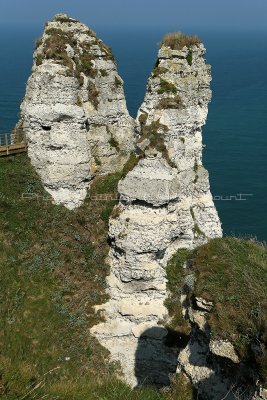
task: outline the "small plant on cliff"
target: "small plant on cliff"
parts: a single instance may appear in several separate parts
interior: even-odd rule
[[[192,65],[193,59],[193,53],[191,49],[188,51],[188,54],[186,58],[187,61],[190,66]]]
[[[145,125],[148,118],[148,114],[147,112],[143,112],[139,115],[138,119],[141,126],[141,127]]]
[[[112,211],[111,216],[112,219],[116,219],[120,216],[121,212],[121,210],[119,206],[115,206]]]
[[[167,285],[170,294],[168,298],[165,302],[165,304],[168,309],[171,318],[171,322],[169,325],[169,327],[176,330],[177,332],[185,334],[189,334],[191,330],[191,325],[190,327],[189,321],[185,320],[182,314],[182,309],[180,300],[185,277],[187,273],[184,267],[185,261],[186,263],[191,254],[191,251],[187,249],[181,249],[177,251],[177,252],[168,263],[166,268],[168,284]]]
[[[97,109],[99,104],[99,100],[98,98],[99,92],[97,90],[93,81],[89,81],[88,86],[88,100],[94,105],[95,109]]]
[[[137,165],[139,161],[139,157],[134,153],[131,153],[129,158],[124,166],[121,174],[121,178],[125,178],[128,173],[129,172],[133,170],[136,165]]]
[[[150,143],[147,147],[150,147],[159,151],[166,160],[171,167],[175,168],[176,164],[170,159],[165,143],[164,136],[168,129],[167,126],[162,124],[161,124],[158,119],[157,121],[153,121],[150,125],[145,125],[141,124],[141,136],[138,142],[140,142],[144,140],[144,139],[148,139]]]
[[[193,228],[193,232],[195,236],[204,236],[205,238],[205,235],[203,231],[202,231],[197,223],[195,223]]]
[[[105,77],[108,76],[108,73],[106,69],[100,69],[101,76]]]
[[[171,82],[167,81],[163,79],[160,79],[160,84],[159,88],[157,92],[159,94],[167,93],[171,93],[175,94],[177,93],[177,89],[175,85]]]
[[[110,146],[116,149],[118,153],[120,150],[119,142],[114,138],[115,137],[111,135],[111,137],[108,142],[109,142]]]
[[[153,76],[153,77],[157,77],[167,72],[168,70],[167,68],[163,67],[155,66],[152,72]]]
[[[183,103],[181,97],[178,95],[177,95],[173,97],[165,97],[160,99],[158,103],[156,108],[159,109],[179,109],[183,108]]]
[[[180,32],[176,32],[172,33],[167,33],[163,38],[160,44],[162,46],[170,47],[173,50],[180,50],[184,48],[182,47],[187,47],[189,48],[193,46],[197,46],[201,43],[200,39],[196,36],[194,36],[186,35]]]
[[[36,62],[36,66],[38,66],[42,64],[43,59],[41,54],[37,54],[35,62]]]
[[[116,88],[118,88],[122,86],[122,81],[116,76],[115,75],[115,80],[114,81]]]
[[[83,54],[82,54],[79,59],[80,63],[80,72],[82,72],[87,76],[92,77],[90,78],[95,78],[97,74],[97,70],[94,68],[93,59],[91,55],[87,53]]]
[[[35,43],[35,51],[42,43],[42,37],[41,37],[37,39]]]

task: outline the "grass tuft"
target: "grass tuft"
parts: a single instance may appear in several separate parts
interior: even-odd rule
[[[82,72],[87,76],[88,76],[92,78],[95,78],[97,74],[97,70],[94,68],[93,59],[91,55],[87,53],[85,53],[81,55],[80,56],[78,64],[78,66],[80,62],[80,71],[78,72]]]
[[[117,152],[120,152],[120,148],[119,143],[112,135],[111,137],[108,142],[109,142],[110,146],[116,149]]]
[[[115,78],[114,83],[116,88],[120,88],[122,86],[122,82],[116,75]]]
[[[158,94],[169,93],[175,94],[177,93],[177,89],[175,85],[171,82],[165,80],[161,78],[160,79],[160,84],[159,88],[157,92]]]
[[[152,72],[153,76],[154,77],[158,77],[167,72],[168,70],[167,68],[163,67],[155,66]]]
[[[163,38],[160,44],[160,46],[164,46],[169,47],[173,50],[180,50],[184,48],[185,47],[190,48],[193,46],[199,46],[201,43],[200,39],[196,36],[192,36],[186,35],[180,32],[175,32],[171,33],[167,33]]]
[[[159,109],[179,109],[183,108],[183,103],[181,97],[178,95],[177,95],[173,97],[165,97],[160,99],[158,103],[156,108]]]
[[[89,81],[88,86],[88,100],[94,105],[95,109],[98,109],[99,101],[98,97],[99,93],[97,90],[95,85],[93,81]]]
[[[183,318],[181,305],[180,300],[181,295],[185,277],[188,273],[184,267],[185,262],[186,262],[191,254],[191,251],[187,249],[179,249],[176,253],[168,263],[166,269],[168,284],[167,282],[167,287],[169,291],[169,295],[167,301],[166,299],[165,304],[168,309],[171,320],[169,327],[176,330],[178,332],[185,334],[189,334],[191,330],[190,323]]]
[[[161,124],[158,119],[157,121],[153,121],[150,125],[145,125],[141,122],[141,136],[139,140],[139,142],[143,141],[144,139],[148,139],[150,143],[149,147],[158,151],[161,152],[162,155],[166,160],[171,167],[175,168],[176,164],[170,159],[167,148],[166,147],[164,139],[164,136],[167,131],[167,126],[162,124]],[[140,115],[144,115],[146,114],[142,114]]]

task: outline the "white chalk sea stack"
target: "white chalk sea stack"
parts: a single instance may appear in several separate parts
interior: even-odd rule
[[[21,117],[14,135],[14,140],[19,140],[21,130],[25,133],[28,145],[28,153],[32,163],[40,176],[46,190],[50,193],[56,204],[62,204],[71,209],[80,206],[85,199],[90,182],[97,173],[110,173],[120,170],[133,150],[134,136],[134,121],[128,114],[123,88],[123,82],[117,72],[116,65],[110,49],[85,25],[63,14],[58,14],[45,27],[43,35],[36,43],[32,73],[27,84],[25,97],[21,106]]]
[[[106,304],[96,307],[105,315],[105,321],[93,327],[91,331],[110,352],[112,360],[120,361],[127,382],[134,387],[147,382],[163,387],[169,384],[169,374],[176,372],[177,362],[177,350],[168,347],[166,341],[168,332],[163,325],[169,318],[164,302],[168,296],[166,284],[166,265],[171,256],[180,248],[193,248],[222,235],[221,225],[210,192],[208,173],[202,165],[202,138],[201,129],[207,119],[208,105],[211,98],[210,83],[211,79],[210,68],[204,61],[205,47],[201,44],[176,50],[163,45],[159,52],[157,63],[148,81],[145,99],[138,112],[139,137],[136,144],[136,150],[141,156],[140,162],[119,183],[120,202],[115,213],[116,217],[110,220],[109,236],[111,245],[109,256],[109,261],[111,268],[107,282],[110,299]]]

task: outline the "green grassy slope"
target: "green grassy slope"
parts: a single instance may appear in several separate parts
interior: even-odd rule
[[[75,211],[70,211],[61,206],[54,206],[43,189],[40,181],[25,155],[0,159],[0,397],[5,400],[28,399],[98,400],[139,399],[151,400],[168,398],[149,388],[139,391],[134,391],[116,378],[116,366],[107,363],[108,354],[89,333],[89,328],[101,318],[94,313],[93,305],[106,302],[105,281],[109,269],[105,262],[105,258],[108,253],[107,234],[109,217],[117,201],[97,201],[87,198],[84,205]],[[116,193],[117,182],[133,165],[135,161],[132,156],[130,161],[122,173],[95,179],[91,191],[92,195],[108,193]],[[187,390],[191,391],[187,384],[180,381],[179,385]],[[181,400],[191,398],[186,395]]]
[[[190,400],[194,398],[192,389],[183,376],[179,376],[168,393],[160,393],[151,388],[133,391],[125,384],[118,380],[118,366],[108,363],[108,354],[89,333],[89,328],[101,318],[94,313],[93,305],[106,302],[105,281],[109,269],[105,262],[108,251],[107,237],[109,217],[117,201],[98,201],[87,198],[84,205],[76,210],[70,211],[61,206],[54,206],[44,190],[26,155],[0,159],[0,397],[4,400],[22,400],[26,399],[99,400]],[[181,261],[190,258],[197,278],[196,292],[216,302],[216,311],[209,319],[215,335],[222,331],[224,337],[234,338],[238,327],[242,324],[241,346],[245,353],[249,334],[266,336],[266,286],[266,248],[256,243],[230,238],[215,240],[195,251],[192,256],[187,251],[176,255],[168,266],[169,287],[172,294],[168,302],[168,306],[173,316],[178,331],[182,325],[187,334],[191,328],[180,320],[178,295],[184,272],[180,269]],[[132,156],[122,173],[96,178],[91,189],[91,195],[100,195],[106,193],[116,193],[117,182],[137,162]],[[262,377],[267,372],[261,357],[261,369]]]

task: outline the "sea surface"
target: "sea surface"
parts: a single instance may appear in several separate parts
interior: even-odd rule
[[[202,31],[197,32],[204,42],[207,49],[206,59],[212,66],[212,83],[213,97],[209,110],[208,121],[203,130],[203,141],[206,145],[203,156],[203,161],[210,174],[211,191],[223,225],[224,234],[243,236],[252,236],[267,242],[267,70],[267,32],[242,32]],[[117,60],[119,72],[124,80],[126,96],[129,111],[134,117],[144,97],[146,82],[155,62],[159,42],[163,34],[170,29],[157,28],[152,30],[138,29],[111,29],[99,27],[96,33],[112,48]],[[31,70],[33,50],[35,39],[42,34],[40,29],[12,28],[0,29],[0,133],[10,132],[18,120],[19,106],[24,95],[26,82]]]

